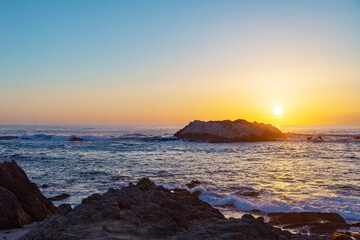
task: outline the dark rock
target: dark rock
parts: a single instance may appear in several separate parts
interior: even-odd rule
[[[151,188],[155,187],[155,183],[150,180],[151,179],[146,178],[142,178],[137,184],[137,186],[142,186],[146,187]]]
[[[23,210],[20,203],[14,194],[8,190],[2,187],[0,187],[0,229],[4,229],[16,227],[21,227],[26,224],[31,222],[33,220],[32,217]]]
[[[254,213],[261,213],[262,211],[258,209],[252,209],[251,212]]]
[[[11,140],[19,138],[16,136],[0,136],[0,140]]]
[[[34,229],[19,239],[26,240],[44,239],[42,240],[73,239],[162,239],[242,239],[275,240],[284,239],[295,240],[325,239],[320,237],[297,235],[274,227],[267,223],[248,214],[239,219],[234,218],[226,219],[221,212],[210,205],[193,196],[190,192],[184,189],[175,194],[161,186],[157,186],[148,179],[142,179],[139,183],[118,189],[109,189],[105,194],[94,194],[83,200],[82,203],[64,215],[57,214],[49,216]],[[58,212],[63,210],[69,207],[60,206]]]
[[[360,140],[360,136],[355,136],[354,139]]]
[[[200,181],[192,180],[191,182],[186,184],[186,188],[187,186],[190,190],[191,189],[201,184]]]
[[[68,141],[86,141],[84,139],[74,136],[73,136],[69,138]]]
[[[39,187],[43,188],[48,188],[50,186],[48,184],[44,184]]]
[[[278,129],[274,127],[269,124],[257,123],[258,122],[251,123],[245,120],[240,119],[233,121],[228,120],[222,121],[210,121],[206,122],[197,120],[190,123],[185,127],[173,135],[180,139],[192,141],[222,142],[231,142],[254,141],[273,141],[279,138],[284,138],[288,137]]]
[[[57,214],[64,216],[69,213],[72,209],[71,205],[69,204],[62,204],[57,208],[56,213]]]
[[[20,204],[22,209],[35,221],[39,221],[44,219],[47,215],[55,212],[55,207],[40,191],[36,184],[30,182],[26,174],[16,162],[12,161],[13,162],[6,162],[0,163],[0,186],[4,188],[13,193]]]
[[[287,228],[296,228],[304,226],[310,226],[310,231],[314,233],[326,234],[330,234],[334,232],[338,229],[346,229],[350,227],[346,222],[339,214],[330,212],[301,212],[299,213],[295,212],[285,213],[281,212],[279,213],[271,213],[267,215],[270,217],[270,223],[277,225],[283,225]]]
[[[70,197],[70,195],[66,193],[65,193],[58,195],[48,198],[49,200],[54,201],[58,201],[63,200]]]

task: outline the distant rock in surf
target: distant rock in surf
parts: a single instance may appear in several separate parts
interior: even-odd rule
[[[43,220],[48,214],[55,213],[56,208],[40,191],[36,184],[30,182],[26,174],[16,162],[12,161],[13,162],[6,162],[0,163],[0,228],[19,227],[30,222]]]
[[[196,120],[190,123],[185,127],[176,133],[175,134],[176,138],[192,141],[220,142],[237,142],[250,141],[248,142],[257,141],[273,141],[279,138],[287,138],[286,134],[282,133],[279,129],[269,124],[258,123],[256,122],[252,123],[245,120],[240,119],[233,121],[228,120],[220,121],[208,121],[208,122]]]
[[[16,136],[0,136],[0,140],[11,140],[19,138]]]
[[[307,137],[307,141],[316,142],[324,142],[323,138],[320,136],[316,137]]]
[[[75,136],[71,136],[73,137],[70,137],[68,141],[86,141],[83,139]]]

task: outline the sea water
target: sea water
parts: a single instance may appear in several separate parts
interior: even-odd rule
[[[15,140],[0,140],[0,161],[15,160],[24,169],[31,181],[39,185],[48,184],[49,188],[40,188],[44,195],[48,197],[67,192],[72,197],[54,204],[67,203],[77,205],[84,198],[94,193],[103,193],[109,188],[120,188],[145,177],[168,188],[180,188],[192,180],[197,180],[202,183],[191,191],[201,191],[200,198],[226,212],[236,213],[257,209],[263,212],[318,211],[328,211],[340,213],[348,222],[360,221],[360,140],[355,138],[360,135],[360,126],[278,126],[284,132],[298,133],[293,138],[270,142],[210,143],[176,140],[171,136],[184,126],[23,126],[9,126],[1,125],[0,136],[18,136]],[[307,136],[321,136],[324,142],[314,142],[306,140]],[[74,135],[87,141],[67,141]]]

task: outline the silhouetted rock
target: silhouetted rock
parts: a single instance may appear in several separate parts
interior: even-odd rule
[[[49,200],[54,201],[58,201],[63,200],[70,197],[70,195],[66,193],[65,193],[58,195],[48,198]]]
[[[257,123],[258,122],[251,123],[245,120],[240,119],[233,121],[228,120],[220,121],[210,121],[206,122],[197,120],[190,123],[185,127],[176,133],[175,134],[176,138],[192,141],[222,142],[230,142],[253,141],[273,141],[279,138],[283,138],[288,137],[278,129],[274,127],[269,124]]]
[[[346,222],[339,214],[330,212],[299,212],[301,213],[294,212],[286,213],[280,212],[278,213],[271,213],[267,215],[270,217],[270,223],[277,225],[283,225],[287,228],[296,228],[304,226],[309,226],[311,232],[316,233],[323,234],[330,234],[334,232],[338,229],[346,229],[350,227]]]
[[[235,239],[281,240],[329,239],[315,236],[310,237],[291,233],[274,227],[260,219],[256,219],[247,213],[240,219],[226,219],[221,212],[193,195],[185,189],[172,191],[156,185],[148,179],[141,179],[136,185],[132,184],[120,189],[109,189],[105,194],[94,194],[83,200],[81,204],[65,214],[50,215],[34,229],[20,239],[24,240],[41,239],[73,239],[190,239]],[[58,209],[70,209],[64,206]]]
[[[50,186],[47,184],[43,184],[39,187],[44,188],[48,188]]]
[[[240,187],[238,191],[236,191],[237,196],[238,195],[252,197],[258,197],[261,193],[261,191],[255,189],[250,187]]]
[[[68,141],[86,141],[84,139],[74,136],[73,136],[69,138]]]
[[[19,221],[15,224],[14,223],[13,227],[23,226],[22,225],[31,221],[37,221],[42,220],[49,214],[55,212],[55,206],[44,196],[43,196],[38,187],[34,183],[30,182],[26,174],[16,162],[12,161],[13,162],[6,162],[0,163],[0,187],[2,187],[2,196],[7,210],[1,209],[0,214],[2,217],[5,213],[7,214],[12,211],[17,213],[19,217]],[[10,199],[14,199],[12,206],[5,202]],[[10,195],[5,193],[7,192],[4,189],[11,193]]]

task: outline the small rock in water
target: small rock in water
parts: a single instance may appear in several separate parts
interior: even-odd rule
[[[186,186],[190,189],[191,189],[201,184],[201,182],[196,180],[192,180],[191,182],[186,184]]]
[[[66,193],[65,193],[58,195],[48,198],[49,200],[54,201],[58,201],[63,200],[70,197],[70,195]]]
[[[19,138],[16,136],[0,136],[0,140],[11,140]]]
[[[48,188],[50,186],[48,184],[44,184],[39,187],[43,188]]]
[[[86,141],[83,139],[75,136],[71,136],[73,137],[70,137],[68,141]]]

